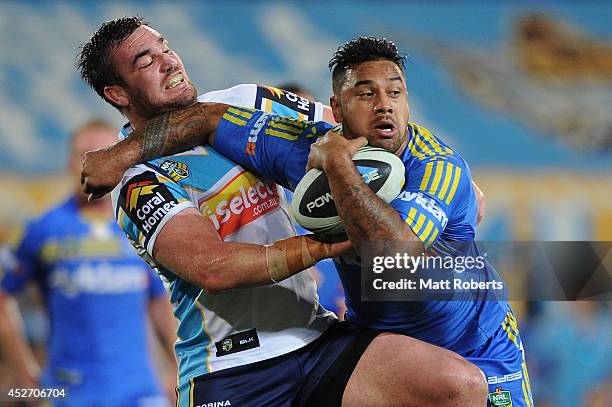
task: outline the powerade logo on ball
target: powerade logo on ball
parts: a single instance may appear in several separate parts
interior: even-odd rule
[[[132,178],[122,189],[119,202],[123,209],[138,228],[147,238],[154,234],[165,215],[178,205],[178,201],[166,186],[160,183],[154,173],[147,171]]]

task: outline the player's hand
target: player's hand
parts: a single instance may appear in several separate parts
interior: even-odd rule
[[[89,195],[89,200],[99,199],[113,190],[115,186],[119,183],[128,167],[118,159],[116,155],[111,153],[111,147],[108,147],[86,152],[83,162],[83,168],[81,174],[81,183],[83,192]]]
[[[480,223],[484,217],[486,210],[485,195],[478,185],[473,181],[472,183],[473,187],[477,200],[478,204],[477,223],[477,224],[481,224]]]
[[[310,153],[308,157],[307,170],[316,168],[324,171],[329,164],[335,160],[351,160],[359,148],[367,145],[367,140],[364,136],[355,139],[349,140],[339,134],[336,128],[329,131],[321,138],[311,146]]]

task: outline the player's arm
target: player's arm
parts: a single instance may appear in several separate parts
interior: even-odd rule
[[[176,361],[174,351],[174,345],[177,338],[176,334],[177,326],[176,321],[173,317],[169,299],[166,294],[153,296],[149,299],[148,306],[148,312],[153,330],[158,339],[171,366],[176,367]]]
[[[229,106],[225,104],[213,103],[194,103],[186,108],[163,114],[148,121],[142,128],[134,130],[130,136],[112,146],[86,153],[81,176],[81,182],[86,193],[92,194],[92,198],[98,198],[108,193],[120,182],[123,175],[128,169],[138,163],[188,150],[198,145],[213,143],[212,137],[217,126],[223,115]]]
[[[209,293],[216,293],[227,289],[266,285],[283,280],[313,265],[320,260],[338,255],[351,245],[347,242],[332,244],[322,243],[306,236],[299,236],[277,241],[270,246],[222,241],[212,224],[207,220],[193,207],[182,211],[172,218],[160,232],[155,245],[153,255],[163,265],[181,277],[203,288]]]
[[[24,331],[23,322],[15,299],[10,295],[0,291],[0,341],[3,353],[16,377],[20,386],[32,388],[37,386],[40,373],[40,367],[33,353],[24,336]]]
[[[319,168],[325,172],[329,181],[330,189],[339,215],[343,222],[347,235],[358,252],[362,249],[363,242],[369,242],[392,254],[394,252],[407,252],[416,256],[423,252],[423,246],[421,242],[411,229],[402,219],[393,207],[381,199],[368,187],[355,167],[352,158],[358,148],[366,145],[368,141],[364,138],[349,140],[329,133],[312,146],[308,163],[309,168]]]
[[[350,241],[331,244],[319,242],[309,236],[294,237],[278,241],[269,246],[228,242],[224,242],[211,222],[201,214],[184,190],[172,181],[146,167],[131,169],[121,188],[113,193],[119,224],[133,242],[137,242],[159,263],[180,277],[212,293],[228,289],[269,284],[283,280],[313,265],[321,259],[336,256],[350,247]]]
[[[29,279],[30,272],[25,263],[18,273],[16,265],[0,264],[2,278],[0,290],[0,347],[18,381],[18,385],[25,387],[36,387],[39,379],[41,370],[37,360],[24,335],[25,331],[22,318],[16,301],[12,294],[22,289]],[[26,248],[23,242],[19,250],[23,252]],[[29,253],[34,256],[34,253]]]

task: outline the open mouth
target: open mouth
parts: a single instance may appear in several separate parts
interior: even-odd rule
[[[180,73],[171,78],[166,84],[165,89],[171,89],[175,87],[181,83],[184,82],[184,78],[182,74]]]
[[[396,127],[393,122],[388,122],[384,121],[386,122],[381,122],[375,125],[374,128],[376,130],[382,134],[389,134],[389,135],[393,134],[396,129]]]

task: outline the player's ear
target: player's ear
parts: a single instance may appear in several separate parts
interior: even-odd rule
[[[126,90],[122,86],[116,85],[112,85],[104,87],[104,94],[107,99],[112,102],[121,107],[127,107],[130,103],[128,95]]]
[[[342,111],[341,106],[338,99],[335,95],[331,95],[333,96],[330,96],[330,105],[334,119],[337,123],[342,123],[343,119]]]

